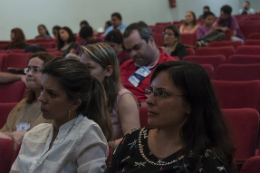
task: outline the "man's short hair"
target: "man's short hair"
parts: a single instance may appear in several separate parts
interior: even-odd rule
[[[245,1],[245,3],[248,3],[249,7],[251,5],[249,1]]]
[[[232,11],[232,7],[228,5],[224,5],[223,7],[222,5],[221,12],[222,10],[225,14],[230,15],[231,15]]]
[[[210,11],[210,7],[208,6],[204,6],[203,9],[208,9],[208,11]]]
[[[80,37],[84,39],[92,36],[93,35],[93,31],[92,27],[88,26],[85,26],[81,28],[79,34]]]
[[[141,38],[142,39],[146,41],[148,44],[150,36],[153,36],[154,39],[154,36],[152,31],[146,23],[141,21],[142,22],[133,23],[128,26],[125,30],[123,36],[123,38],[125,38],[129,37],[133,30],[137,30]]]
[[[85,20],[84,20],[80,22],[80,26],[81,25],[89,26],[89,23]]]
[[[112,14],[111,17],[116,17],[120,20],[122,20],[122,17],[120,13],[116,12]]]
[[[209,12],[205,12],[203,15],[204,20],[205,19],[209,16],[215,16],[212,12],[208,11]]]

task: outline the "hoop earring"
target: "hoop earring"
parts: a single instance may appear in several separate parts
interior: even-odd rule
[[[109,77],[106,76],[105,78],[105,82],[108,84]]]

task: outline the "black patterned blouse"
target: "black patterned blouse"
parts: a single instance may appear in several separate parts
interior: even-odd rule
[[[184,156],[180,155],[181,150],[180,150],[164,159],[159,159],[151,153],[148,147],[148,134],[150,129],[145,128],[137,130],[130,133],[125,136],[116,150],[113,155],[112,162],[108,166],[106,173],[172,173],[191,172],[188,170],[192,170],[192,165],[189,166],[184,164],[184,169],[181,163]],[[204,155],[196,156],[192,152],[189,159],[199,161],[201,166],[198,172],[205,173],[227,173],[222,163],[217,159],[213,155],[210,150],[206,150]],[[184,171],[179,171],[181,170],[186,170]]]

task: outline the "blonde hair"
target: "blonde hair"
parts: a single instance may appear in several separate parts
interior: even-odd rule
[[[90,56],[91,59],[100,65],[101,65],[101,67],[105,69],[107,66],[111,65],[112,67],[113,72],[112,72],[111,76],[107,77],[106,76],[104,82],[103,80],[103,85],[107,95],[107,102],[109,111],[112,112],[115,104],[116,98],[118,94],[119,89],[121,85],[120,77],[119,64],[117,56],[113,48],[107,44],[103,43],[99,43],[95,44],[91,44],[86,46],[82,46],[82,54],[85,53]]]

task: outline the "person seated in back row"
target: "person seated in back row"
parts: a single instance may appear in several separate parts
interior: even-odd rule
[[[183,24],[181,25],[180,29],[180,33],[183,34],[187,34],[196,33],[196,31],[199,26],[199,24],[197,24],[196,16],[194,12],[190,11],[188,12],[187,12],[185,16],[185,20]]]
[[[176,59],[167,54],[162,48],[158,48],[152,30],[143,22],[137,22],[139,23],[134,23],[128,26],[125,31],[123,35],[124,41],[124,45],[127,51],[129,52],[133,59],[127,61],[121,65],[120,69],[122,82],[125,88],[132,92],[136,97],[139,103],[139,107],[143,107],[147,106],[145,102],[146,98],[144,92],[149,89],[151,75],[157,65],[167,61],[175,61]]]
[[[51,38],[51,37],[45,25],[42,24],[38,26],[38,31],[39,35],[34,38],[36,39],[44,39]]]
[[[215,19],[215,15],[211,12],[206,12],[205,11],[204,16],[205,22],[204,20],[204,25],[202,25],[197,29],[198,47],[204,46],[208,46],[209,43],[213,41],[218,41],[225,40],[225,34],[224,32],[219,30],[215,30],[215,28],[213,26]]]
[[[210,7],[208,6],[204,6],[203,9],[203,14],[199,16],[199,19],[204,19],[204,15],[206,12],[210,12]]]
[[[104,35],[108,34],[111,30],[116,29],[120,30],[121,33],[123,33],[127,26],[126,24],[122,24],[122,18],[121,14],[116,12],[117,13],[113,13],[111,16],[111,22],[112,26],[109,27],[105,30]]]
[[[239,10],[239,14],[242,15],[255,14],[255,10],[252,8],[250,8],[250,2],[249,1],[245,1],[242,9]]]
[[[19,28],[13,28],[11,31],[11,40],[8,44],[4,49],[5,50],[12,49],[10,50],[15,49],[25,49],[27,45],[26,44],[25,37],[23,31]]]
[[[75,54],[78,55],[80,54],[81,46],[85,46],[89,44],[99,43],[100,42],[104,42],[104,39],[103,38],[94,36],[94,35],[92,27],[88,26],[84,26],[80,29],[79,36],[80,36],[82,40],[75,50]]]
[[[231,15],[232,11],[232,7],[228,5],[223,5],[221,9],[221,13],[220,16],[213,25],[214,28],[221,31],[226,32],[229,30],[233,31],[232,32],[231,39],[233,41],[240,41],[244,42],[244,38],[245,39],[239,27],[236,17]]]
[[[117,55],[117,57],[119,61],[119,65],[121,65],[126,61],[132,59],[130,55],[125,49],[123,42],[123,37],[120,31],[116,29],[111,31],[106,35],[105,40],[105,42],[111,46],[115,51]]]
[[[176,26],[172,25],[165,27],[163,34],[164,46],[162,47],[166,53],[167,53],[172,56],[178,56],[181,61],[183,57],[188,55],[186,48],[180,41],[180,35],[179,30]]]

